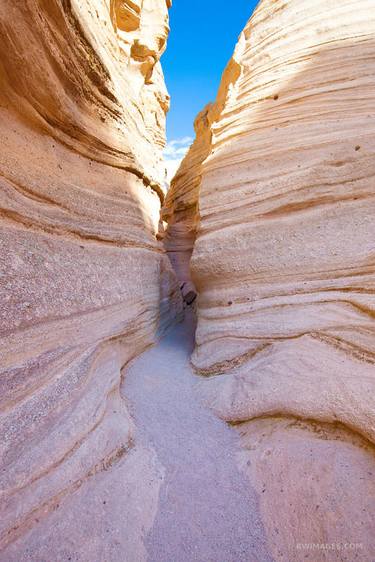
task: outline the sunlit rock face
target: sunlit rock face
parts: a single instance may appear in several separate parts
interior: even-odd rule
[[[180,312],[179,288],[157,236],[165,173],[161,153],[164,143],[165,114],[169,102],[159,62],[168,34],[168,8],[166,0],[135,2],[37,0],[3,1],[0,8],[0,127],[1,274],[0,427],[1,446],[0,560],[123,560],[124,552],[132,552],[135,561],[146,556],[141,538],[152,521],[161,473],[151,453],[133,447],[131,418],[119,391],[121,368],[150,344]],[[125,504],[133,517],[122,517]],[[133,493],[139,482],[144,486],[142,493]]]
[[[296,484],[289,506],[273,496],[264,508],[276,560],[280,559],[286,539],[273,530],[281,528],[280,511],[272,512],[272,505],[283,505],[282,517],[291,524],[292,511],[304,496],[299,517],[321,517],[312,507],[316,499],[323,513],[345,514],[345,524],[336,538],[356,542],[351,523],[361,511],[361,524],[369,537],[374,535],[374,508],[360,508],[366,489],[370,493],[373,472],[365,469],[360,477],[366,479],[359,498],[354,490],[358,466],[367,466],[358,442],[345,446],[350,430],[375,443],[375,405],[374,252],[375,228],[374,217],[375,89],[375,14],[372,1],[263,0],[241,35],[232,60],[224,75],[217,103],[208,111],[207,130],[200,132],[194,146],[206,145],[199,158],[192,148],[175,178],[168,200],[172,218],[170,229],[179,229],[183,243],[188,240],[187,231],[196,238],[190,268],[199,294],[197,339],[192,361],[197,373],[210,377],[200,385],[200,393],[219,416],[233,423],[268,417],[275,436],[274,456],[259,464],[258,477],[270,478],[271,467],[282,483],[281,488]],[[331,426],[327,439],[332,443],[323,447],[315,434],[311,436],[309,423],[296,434],[287,424],[281,428],[274,416],[310,420]],[[308,539],[307,525],[302,537],[298,536],[297,517],[291,542],[335,541],[335,528],[322,520]],[[325,470],[338,493],[341,485],[347,485],[345,501],[338,508],[332,495],[326,496],[318,475]],[[332,560],[371,560],[374,554],[365,548],[346,557],[336,551]],[[293,550],[288,559],[325,561],[325,554]],[[343,459],[344,449],[347,463],[337,462],[334,469],[317,460],[322,453]],[[258,441],[253,435],[251,464],[263,453],[258,443],[263,439],[261,430]],[[303,471],[291,466],[303,452],[312,454]],[[301,481],[312,470],[315,480],[306,492]],[[344,480],[345,464],[350,463],[351,476]],[[260,487],[261,506],[266,499]]]
[[[190,261],[196,237],[198,214],[198,205],[201,165],[209,153],[211,145],[211,133],[208,121],[210,106],[207,106],[197,117],[194,124],[196,135],[196,139],[190,148],[187,156],[183,161],[176,175],[171,181],[171,185],[164,202],[161,215],[166,227],[163,237],[163,243],[177,276],[184,295],[195,289],[190,275]]]
[[[195,242],[199,219],[199,197],[202,175],[202,165],[211,152],[212,146],[212,125],[218,118],[223,108],[228,93],[239,76],[240,68],[234,56],[225,70],[218,94],[216,102],[208,104],[198,115],[195,121],[194,126],[196,137],[187,154],[172,181],[163,205],[161,214],[163,220],[167,225],[163,237],[164,245],[178,278],[184,294],[196,289],[191,276],[190,265],[191,257]]]

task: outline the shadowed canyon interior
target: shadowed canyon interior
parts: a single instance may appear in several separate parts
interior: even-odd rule
[[[249,490],[253,490],[265,548],[250,560],[246,553],[232,562],[373,561],[375,529],[375,298],[375,16],[373,0],[262,0],[240,36],[233,56],[224,72],[216,101],[206,106],[195,120],[196,138],[167,191],[162,153],[169,100],[159,60],[167,45],[169,0],[0,0],[0,244],[1,303],[0,410],[0,561],[162,561],[148,552],[147,538],[156,520],[169,474],[156,450],[137,438],[137,422],[124,385],[127,365],[184,319],[183,294],[198,291],[196,340],[191,359],[195,399],[231,427],[240,445],[233,459]],[[177,554],[177,561],[221,562],[196,553]],[[339,545],[332,550],[302,548],[311,543]]]

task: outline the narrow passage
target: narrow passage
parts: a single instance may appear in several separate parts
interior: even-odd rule
[[[234,431],[202,405],[194,391],[195,377],[192,372],[189,361],[194,339],[194,323],[191,317],[178,326],[155,347],[147,351],[131,365],[125,376],[124,391],[137,427],[136,441],[144,447],[153,449],[164,468],[165,475],[159,498],[158,512],[152,528],[144,542],[151,562],[266,562],[271,561],[266,549],[264,533],[258,513],[257,497],[248,480],[239,471],[236,464],[236,455],[239,450],[238,438]]]

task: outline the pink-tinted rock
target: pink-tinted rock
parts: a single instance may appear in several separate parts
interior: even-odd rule
[[[131,30],[121,28],[122,10],[133,2],[30,0],[19,2],[5,0],[0,7],[0,245],[1,300],[0,417],[1,455],[0,560],[122,560],[123,552],[130,552],[136,561],[146,556],[141,536],[152,522],[161,471],[151,452],[134,449],[132,421],[119,390],[122,366],[150,345],[179,314],[181,306],[178,284],[156,234],[159,227],[159,210],[163,197],[164,170],[161,153],[164,143],[164,124],[168,101],[159,61],[168,33],[167,1],[144,1]],[[145,491],[134,499],[134,482],[138,477]],[[128,518],[119,516],[127,504]]]
[[[197,373],[208,378],[199,383],[199,395],[226,422],[247,422],[249,440],[263,418],[272,435],[265,434],[264,445],[275,449],[276,460],[262,461],[262,451],[256,445],[252,478],[272,484],[268,503],[264,505],[264,522],[272,539],[274,560],[373,560],[370,537],[375,537],[373,496],[373,445],[375,441],[375,393],[374,254],[374,220],[375,90],[373,86],[375,41],[375,22],[372,1],[262,0],[243,32],[223,78],[216,102],[205,110],[205,126],[197,130],[197,138],[173,181],[164,213],[169,222],[167,248],[174,253],[177,271],[190,271],[198,293],[198,325],[192,363]],[[363,542],[365,549],[329,557],[325,552],[319,559],[315,553],[287,549],[298,542]],[[329,436],[329,445],[311,437],[311,427],[339,423],[347,429]],[[351,431],[372,443],[365,456],[358,440],[348,445],[345,431]],[[306,420],[297,434],[284,428],[281,417]],[[301,496],[306,471],[313,476],[307,493]],[[187,264],[187,242],[195,239],[190,268]],[[322,505],[322,513],[307,509],[308,498]],[[281,497],[274,481],[278,473],[287,495]],[[325,496],[329,483],[337,496],[343,490],[339,501]],[[289,531],[300,520],[301,533]],[[361,487],[351,490],[360,477]],[[326,481],[319,476],[327,471]]]

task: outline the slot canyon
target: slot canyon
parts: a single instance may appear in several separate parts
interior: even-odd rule
[[[0,452],[0,562],[375,562],[375,13],[373,0],[261,0],[240,35],[233,54],[224,71],[215,101],[202,108],[194,123],[196,137],[169,186],[162,154],[166,143],[165,122],[170,103],[160,60],[167,46],[171,0],[0,0]]]

